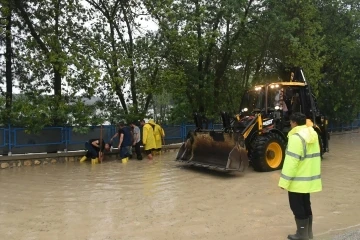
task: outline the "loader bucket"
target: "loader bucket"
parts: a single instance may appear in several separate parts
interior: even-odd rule
[[[248,167],[249,161],[247,156],[247,152],[243,146],[244,143],[242,135],[235,133],[226,133],[223,131],[210,130],[212,131],[201,131],[190,134],[190,137],[183,143],[178,152],[176,159],[178,161],[199,166],[213,168],[228,171],[243,171]]]

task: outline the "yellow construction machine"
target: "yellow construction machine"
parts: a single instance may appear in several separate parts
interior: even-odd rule
[[[327,117],[320,113],[315,97],[312,93],[309,84],[305,79],[302,68],[295,68],[290,71],[289,81],[282,81],[258,85],[250,89],[245,92],[240,105],[240,111],[234,117],[225,112],[220,113],[223,124],[222,129],[208,129],[205,116],[195,113],[194,118],[196,129],[189,132],[186,140],[182,145],[177,154],[176,161],[182,162],[194,165],[230,171],[244,171],[250,164],[255,171],[266,172],[281,169],[283,164],[287,142],[287,134],[291,129],[289,117],[293,112],[299,112],[304,113],[307,117],[307,124],[313,127],[318,134],[321,151],[321,156],[330,149],[328,144],[330,137],[327,129],[328,123]]]

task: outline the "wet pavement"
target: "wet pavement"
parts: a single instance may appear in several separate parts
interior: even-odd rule
[[[202,168],[188,167],[174,161],[176,152],[171,152],[156,157],[153,161],[129,161],[126,165],[119,162],[109,162],[97,165],[73,163],[7,169],[0,171],[0,239],[11,240],[76,240],[112,240],[117,239],[142,240],[183,239],[230,240],[234,239],[249,240],[261,239],[274,240],[286,239],[287,235],[295,231],[295,224],[288,204],[286,192],[277,187],[280,171],[265,173],[256,173],[251,167],[244,173],[224,173]],[[312,195],[312,204],[314,216],[314,239],[360,239],[360,173],[360,132],[333,136],[330,141],[330,152],[325,154],[322,164],[323,191]]]

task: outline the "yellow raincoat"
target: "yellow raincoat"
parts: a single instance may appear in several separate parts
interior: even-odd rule
[[[156,149],[158,149],[162,148],[162,138],[166,136],[165,135],[163,128],[160,125],[156,124],[155,125],[154,130],[154,134],[156,145]]]
[[[142,141],[144,145],[144,150],[151,150],[156,148],[156,146],[154,134],[152,125],[148,123],[146,123],[143,127],[143,137]]]

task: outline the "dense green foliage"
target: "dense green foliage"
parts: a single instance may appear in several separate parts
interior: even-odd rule
[[[2,50],[10,61],[2,61],[3,74],[0,83],[8,87],[1,92],[0,103],[2,124],[9,124],[27,127],[35,131],[45,126],[64,125],[73,125],[81,127],[106,121],[113,123],[123,120],[130,121],[150,116],[163,123],[178,123],[191,120],[193,111],[201,112],[213,119],[219,119],[219,111],[224,110],[237,113],[243,91],[255,83],[275,80],[286,66],[301,66],[312,86],[322,110],[333,119],[351,121],[360,110],[360,71],[358,67],[360,63],[360,4],[354,0],[343,1],[335,0],[266,0],[260,1],[246,0],[84,0],[0,0],[1,24],[0,30],[2,43]],[[87,99],[95,98],[100,100],[89,106]],[[12,92],[16,86],[20,93],[15,96]]]

